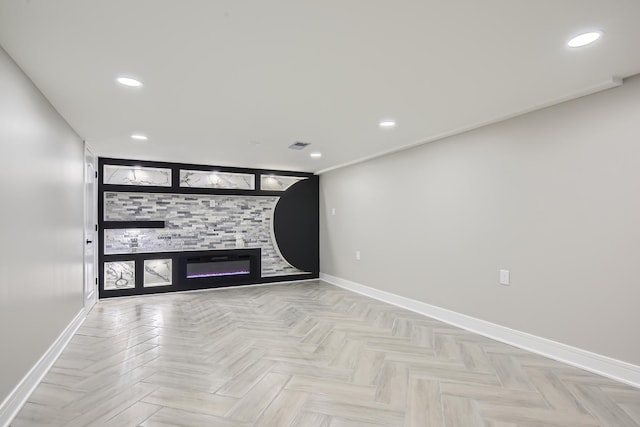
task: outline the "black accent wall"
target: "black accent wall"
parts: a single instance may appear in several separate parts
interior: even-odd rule
[[[317,175],[309,179],[299,182],[290,187],[281,197],[276,206],[274,217],[274,232],[277,243],[283,257],[291,264],[298,269],[312,272],[317,275],[319,274],[319,180]]]
[[[317,278],[319,274],[319,177],[309,173],[286,171],[195,165],[160,162],[99,158],[99,200],[98,204],[99,226],[99,292],[101,298],[120,296],[149,294],[194,289],[201,289]],[[163,250],[154,248],[155,252],[138,247],[138,239],[132,239],[131,252],[105,253],[105,232],[109,230],[125,230],[138,229],[142,234],[157,230],[163,233],[175,230],[176,225],[163,217],[145,215],[105,221],[105,194],[107,193],[141,193],[132,198],[142,198],[155,207],[154,197],[148,197],[143,193],[185,195],[189,200],[211,198],[210,196],[240,196],[238,209],[246,209],[242,201],[254,197],[277,196],[278,200],[272,211],[273,229],[273,242],[286,262],[279,260],[282,265],[290,264],[301,272],[289,267],[286,275],[278,271],[263,275],[260,271],[260,251],[265,249],[251,245],[227,248],[228,241],[222,247],[209,250]],[[217,257],[242,255],[246,252],[254,254],[258,261],[252,265],[252,274],[246,275],[186,280],[183,273],[185,256]],[[171,169],[171,180],[168,186],[107,184],[103,175],[104,165]],[[180,187],[180,170],[191,170],[215,173],[237,173],[254,175],[255,189],[211,188]],[[127,263],[136,267],[128,283],[136,283],[134,287],[114,289],[111,285],[105,290],[105,263]],[[159,286],[144,286],[146,262],[151,260],[171,260],[170,284]],[[261,178],[273,176],[303,178],[283,191],[261,189]],[[254,222],[241,220],[240,224],[253,230]],[[129,211],[127,205],[118,205],[120,210]],[[276,256],[271,245],[270,256]],[[210,228],[217,229],[218,225],[212,223]],[[225,212],[226,206],[217,213]],[[211,209],[217,209],[214,202]],[[119,272],[122,283],[124,277]]]

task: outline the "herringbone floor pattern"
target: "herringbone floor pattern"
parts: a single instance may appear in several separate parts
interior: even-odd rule
[[[322,427],[445,426],[449,427],[582,426],[640,427],[640,390],[603,378],[321,282],[308,282],[255,288],[233,289],[100,301],[11,426],[147,426],[229,426]]]

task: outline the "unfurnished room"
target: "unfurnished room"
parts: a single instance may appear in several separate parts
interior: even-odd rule
[[[634,0],[590,1],[342,1],[0,0],[0,427],[223,427],[640,427],[640,2]]]

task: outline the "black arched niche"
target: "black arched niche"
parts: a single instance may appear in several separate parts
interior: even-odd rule
[[[293,266],[303,271],[319,274],[319,176],[313,176],[296,183],[287,189],[281,196],[275,208],[274,217],[274,233],[276,242],[283,257]]]

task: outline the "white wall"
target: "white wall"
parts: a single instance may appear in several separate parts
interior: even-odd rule
[[[638,330],[640,323],[640,79],[638,75],[616,88],[402,152],[329,172],[321,176],[321,272],[639,365],[640,361]],[[510,269],[512,284],[508,287],[497,284],[499,268]],[[362,261],[355,261],[354,251],[361,250]]]
[[[82,308],[83,246],[83,148],[81,140],[4,51],[0,48],[0,349],[0,403],[11,392]]]

